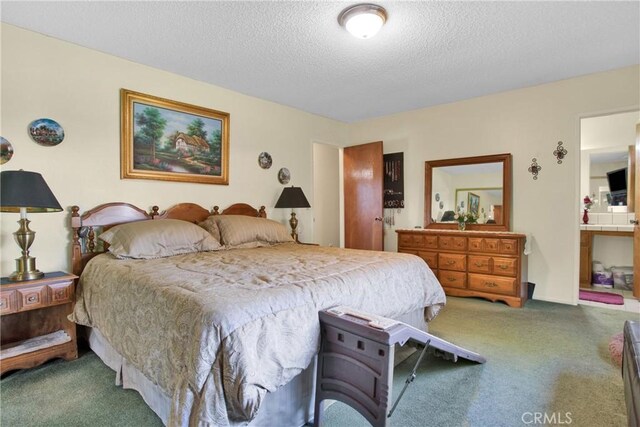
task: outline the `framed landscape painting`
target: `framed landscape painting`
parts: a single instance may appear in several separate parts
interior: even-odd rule
[[[477,195],[473,193],[469,192],[468,195],[468,211],[472,213],[477,217],[479,216],[479,211],[480,197]]]
[[[229,174],[229,124],[230,118],[228,113],[121,89],[121,178],[146,179],[201,183],[227,185]]]

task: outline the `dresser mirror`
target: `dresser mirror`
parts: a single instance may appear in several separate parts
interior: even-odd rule
[[[472,230],[495,231],[510,231],[512,175],[512,154],[499,154],[483,156],[429,161],[425,162],[425,211],[424,228],[457,229],[458,223],[455,217],[456,213],[464,213],[473,212],[477,217],[477,223],[468,223],[465,229]]]

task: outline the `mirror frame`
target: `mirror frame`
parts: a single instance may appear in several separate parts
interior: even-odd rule
[[[432,169],[435,167],[468,165],[472,164],[491,163],[503,163],[503,224],[468,224],[466,230],[487,231],[510,231],[510,223],[512,200],[512,155],[509,153],[501,154],[459,158],[425,161],[425,188],[424,211],[424,228],[433,229],[458,229],[457,224],[432,222],[431,218],[432,210]]]

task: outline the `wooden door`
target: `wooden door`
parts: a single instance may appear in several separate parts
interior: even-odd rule
[[[634,273],[633,294],[635,298],[640,299],[640,227],[639,223],[640,217],[640,174],[638,168],[640,165],[640,123],[636,127],[636,134],[635,155],[630,156],[630,180],[633,179],[635,185],[630,185],[630,187],[634,188],[634,205],[635,219],[634,234],[633,255]]]
[[[493,218],[496,224],[502,224],[502,205],[494,205],[493,210]]]
[[[383,145],[381,141],[372,143],[348,147],[344,148],[344,207],[345,229],[345,248],[375,250],[383,251],[383,224],[382,220],[383,206]]]

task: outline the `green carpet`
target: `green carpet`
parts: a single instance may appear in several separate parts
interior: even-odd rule
[[[440,337],[478,352],[487,358],[487,364],[479,365],[461,361],[456,364],[429,356],[423,360],[416,379],[407,391],[391,420],[392,426],[506,426],[531,425],[536,412],[555,419],[547,424],[570,424],[574,426],[627,426],[620,369],[610,361],[608,350],[609,337],[621,331],[625,320],[638,318],[638,314],[581,306],[576,307],[535,301],[528,302],[525,309],[511,309],[502,304],[473,299],[449,298],[447,307],[431,324],[430,331]],[[16,372],[0,381],[0,425],[7,426],[160,426],[160,422],[137,393],[114,386],[115,374],[89,351],[74,362],[55,361],[33,369]],[[327,408],[324,426],[368,426],[367,422],[354,410],[339,402]],[[417,355],[397,366],[395,373],[394,396],[400,391]]]

